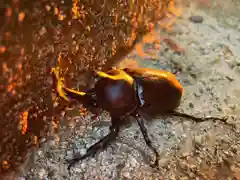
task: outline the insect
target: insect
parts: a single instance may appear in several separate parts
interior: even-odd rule
[[[94,109],[99,108],[108,112],[111,117],[111,125],[109,129],[109,133],[98,142],[91,146],[83,156],[77,156],[69,161],[68,171],[76,163],[88,157],[93,156],[99,151],[104,150],[111,142],[115,140],[119,132],[121,124],[123,124],[125,119],[131,116],[135,118],[140,128],[142,134],[147,145],[154,153],[156,157],[155,161],[151,166],[156,167],[158,166],[159,154],[157,150],[153,145],[148,135],[147,129],[144,124],[144,120],[141,114],[144,113],[153,116],[162,115],[177,116],[193,120],[197,122],[200,122],[212,119],[213,120],[219,120],[226,123],[227,117],[220,118],[216,117],[197,117],[187,114],[178,112],[174,110],[180,105],[181,98],[183,95],[184,88],[177,79],[176,76],[169,72],[160,70],[145,68],[135,68],[111,69],[107,72],[95,71],[98,78],[93,88],[86,92],[81,92],[70,89],[64,86],[64,79],[60,76],[60,72],[59,68],[53,68],[53,73],[57,81],[56,88],[58,95],[67,101],[76,100],[83,104],[87,108],[94,113]]]

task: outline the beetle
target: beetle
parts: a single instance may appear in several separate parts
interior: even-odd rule
[[[95,71],[98,78],[93,88],[86,92],[82,92],[71,89],[64,86],[64,78],[60,76],[60,68],[53,68],[52,71],[56,81],[56,90],[59,96],[65,100],[71,102],[71,100],[77,100],[93,113],[99,108],[108,112],[111,117],[111,125],[109,128],[109,133],[99,141],[90,147],[84,156],[76,156],[69,161],[68,171],[76,163],[88,157],[93,156],[99,151],[104,150],[111,142],[115,140],[119,132],[121,126],[126,118],[131,116],[135,118],[140,128],[140,130],[148,147],[154,152],[156,158],[153,164],[150,165],[153,167],[157,167],[160,156],[157,150],[153,145],[148,135],[147,129],[144,124],[144,119],[142,115],[145,114],[152,116],[164,115],[177,116],[193,120],[197,122],[200,122],[212,119],[213,120],[219,120],[226,123],[227,117],[217,118],[219,117],[197,117],[184,113],[177,112],[175,110],[180,104],[181,99],[183,95],[184,89],[180,82],[177,79],[175,75],[167,71],[147,68],[125,68],[121,69],[113,68],[106,72],[99,71]]]

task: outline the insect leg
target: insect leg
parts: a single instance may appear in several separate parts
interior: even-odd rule
[[[115,140],[119,132],[119,123],[118,125],[119,120],[118,118],[114,118],[113,120],[112,118],[112,126],[110,126],[110,132],[104,137],[99,141],[90,147],[87,151],[85,155],[81,156],[77,156],[67,162],[69,163],[68,167],[69,172],[70,170],[70,168],[75,165],[78,161],[84,160],[86,158],[91,156],[93,157],[99,151],[101,151],[105,149],[111,142]]]
[[[152,143],[148,135],[147,129],[146,128],[144,124],[143,118],[141,117],[139,116],[141,115],[137,115],[135,116],[137,121],[137,122],[139,126],[145,141],[147,145],[154,153],[156,157],[156,159],[154,163],[155,164],[152,164],[153,167],[157,167],[158,166],[158,162],[160,158],[160,156],[155,147],[153,147]]]
[[[204,117],[195,117],[195,116],[184,113],[176,112],[177,111],[173,111],[167,114],[169,115],[176,116],[185,118],[190,119],[191,119],[196,122],[202,122],[210,120],[217,121],[215,120],[223,122],[224,124],[229,125],[227,122],[228,117],[227,116],[225,117],[220,117],[222,118],[216,117],[210,117],[212,116]]]

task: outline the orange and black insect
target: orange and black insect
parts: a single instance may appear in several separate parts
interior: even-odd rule
[[[175,111],[175,110],[180,104],[181,99],[184,90],[183,87],[177,79],[172,73],[165,71],[146,68],[136,68],[112,69],[107,72],[95,71],[99,78],[96,82],[95,87],[87,92],[81,92],[70,89],[64,86],[63,79],[60,77],[58,68],[53,68],[53,72],[57,80],[57,89],[58,95],[67,101],[77,100],[91,111],[99,108],[108,112],[111,117],[111,121],[110,132],[98,142],[90,147],[87,151],[86,154],[81,157],[77,156],[70,160],[68,168],[69,169],[77,162],[94,155],[98,152],[106,148],[111,142],[115,140],[118,134],[120,127],[124,120],[130,116],[134,117],[136,119],[147,145],[156,155],[156,159],[152,166],[157,166],[160,157],[158,151],[152,144],[143,121],[142,113],[152,116],[161,115],[179,116],[180,117],[191,119],[197,122],[205,121],[210,119],[222,121],[226,123],[226,118],[209,117],[205,118],[201,118]]]

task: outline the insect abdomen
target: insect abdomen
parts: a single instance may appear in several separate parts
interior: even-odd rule
[[[172,110],[178,107],[180,103],[181,98],[183,94],[183,88],[179,81],[176,78],[172,73],[166,71],[150,69],[146,68],[129,68],[124,70],[135,79],[141,87],[142,95],[140,95],[140,97],[144,103],[141,109],[146,112],[146,113],[155,115],[156,114],[163,114]]]

